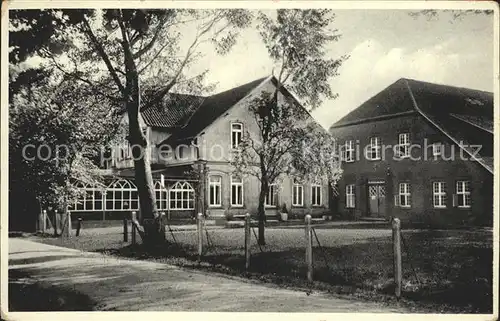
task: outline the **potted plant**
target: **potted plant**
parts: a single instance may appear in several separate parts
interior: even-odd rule
[[[287,207],[285,203],[283,203],[281,207],[280,216],[281,216],[281,220],[283,221],[287,221],[288,219],[288,211]]]

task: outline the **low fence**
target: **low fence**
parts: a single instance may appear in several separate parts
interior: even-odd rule
[[[65,213],[59,213],[56,209],[52,218],[48,215],[46,210],[43,210],[39,215],[37,222],[37,227],[36,232],[43,234],[52,234],[56,236],[63,236],[67,237],[72,235],[73,233],[77,236],[79,236],[82,224],[82,219],[79,217],[76,222],[76,229],[73,229],[72,224],[72,216],[70,210]]]
[[[462,303],[481,307],[482,312],[490,302],[492,290],[492,236],[490,232],[442,231],[423,231],[401,230],[401,222],[396,218],[381,228],[356,228],[354,224],[345,228],[333,228],[327,224],[314,224],[309,214],[299,226],[286,226],[266,227],[266,245],[258,245],[257,224],[247,213],[242,228],[227,228],[209,225],[201,214],[190,226],[175,226],[166,221],[165,230],[166,245],[152,251],[142,247],[129,247],[129,245],[142,243],[135,226],[127,218],[114,227],[82,230],[79,238],[73,238],[72,242],[89,243],[98,251],[110,244],[123,255],[141,255],[147,252],[147,257],[172,258],[172,264],[202,265],[211,269],[239,275],[269,279],[276,283],[293,283],[300,287],[319,288],[342,292],[360,289],[401,297],[450,301],[459,297]],[[67,234],[72,237],[78,233],[74,230]]]
[[[234,240],[232,244],[223,241],[221,235],[229,232],[216,229],[208,230],[203,216],[200,212],[197,217],[195,230],[182,231],[174,230],[167,222],[166,227],[166,241],[175,246],[183,247],[187,255],[191,257],[196,256],[198,262],[207,261],[215,263],[218,257],[224,256],[228,258],[227,263],[232,266],[239,264],[243,267],[245,271],[259,270],[266,267],[261,266],[253,267],[262,264],[262,255],[267,257],[282,252],[279,246],[268,245],[259,245],[256,223],[252,222],[250,214],[246,214],[244,228],[230,228],[232,236],[228,238]],[[292,262],[310,283],[315,281],[315,268],[326,267],[327,273],[334,274],[331,263],[336,259],[328,254],[321,242],[315,227],[312,223],[311,216],[307,215],[305,219],[303,239],[301,246],[303,253],[303,262]],[[392,221],[392,242],[393,280],[394,294],[398,299],[401,298],[403,277],[402,253],[403,246],[400,220],[395,217]],[[129,234],[131,234],[131,244],[139,243],[136,227],[132,224],[130,233],[128,220],[123,220],[123,242],[129,242]],[[255,263],[251,258],[256,258]]]

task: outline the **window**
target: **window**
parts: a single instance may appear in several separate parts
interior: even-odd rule
[[[346,161],[347,162],[353,162],[354,160],[354,150],[353,141],[351,140],[347,141],[346,140],[345,144],[342,149],[342,153],[341,156],[342,160]]]
[[[311,202],[312,206],[321,206],[322,204],[321,185],[317,184],[312,184],[311,189],[311,198],[312,196]]]
[[[446,206],[446,186],[445,182],[433,182],[433,206],[436,208],[445,208]]]
[[[175,183],[169,191],[170,199],[170,209],[177,210],[190,210],[194,209],[194,190],[192,186],[187,182],[178,181],[180,182]]]
[[[372,137],[370,140],[370,147],[368,151],[368,159],[375,160],[379,160],[380,158],[380,154],[381,148],[380,141],[379,137]]]
[[[129,159],[133,158],[132,157],[131,149],[127,141],[123,140],[122,143],[116,145],[115,149],[116,153],[116,157],[117,161],[121,161]]]
[[[167,190],[161,186],[161,182],[160,181],[156,181],[154,185],[157,208],[160,210],[166,210],[168,209],[167,196]]]
[[[402,207],[409,207],[411,206],[410,199],[411,194],[410,191],[410,184],[408,183],[400,183],[399,186],[399,206]]]
[[[406,158],[410,156],[409,154],[410,148],[409,150],[410,144],[410,138],[409,133],[401,133],[398,140],[399,144],[398,143],[397,157],[402,158]]]
[[[126,142],[125,141],[123,145],[124,159],[131,159],[132,157],[131,149],[128,143]]]
[[[116,153],[116,160],[119,161],[123,160],[124,154],[123,156],[123,151],[121,145],[116,145],[114,149]]]
[[[177,153],[177,159],[180,160],[185,160],[187,158],[186,155],[186,150],[188,147],[184,145],[181,145],[176,148]]]
[[[432,150],[433,156],[441,156],[443,153],[443,148],[444,146],[440,143],[434,143],[432,146]]]
[[[103,195],[102,190],[95,186],[85,184],[81,182],[77,182],[73,187],[77,190],[78,196],[75,201],[68,205],[68,209],[72,211],[98,211],[102,210],[103,202]]]
[[[222,205],[221,202],[221,197],[222,177],[220,176],[210,176],[209,179],[209,206],[215,207],[219,207]]]
[[[265,199],[265,206],[268,207],[276,207],[277,205],[277,185],[275,184],[270,184],[269,187],[269,189]]]
[[[292,205],[295,206],[303,206],[303,186],[299,183],[298,182],[294,182],[293,186]]]
[[[355,208],[355,185],[353,184],[349,184],[351,185],[346,185],[346,208]]]
[[[456,204],[461,208],[467,208],[471,207],[470,185],[469,181],[457,181],[456,186],[456,196],[457,200]]]
[[[243,205],[243,181],[241,177],[238,177],[234,176],[232,177],[231,178],[231,205],[235,207],[242,207]]]
[[[105,204],[105,211],[117,211],[138,210],[138,199],[137,188],[130,182],[126,180],[119,180],[114,182],[106,189]]]
[[[233,149],[234,149],[238,148],[240,144],[242,139],[243,125],[240,123],[232,123],[231,126],[231,145]]]

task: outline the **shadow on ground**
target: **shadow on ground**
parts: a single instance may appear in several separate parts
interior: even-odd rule
[[[313,248],[315,284],[311,284],[304,279],[308,269],[304,261],[304,249],[289,247],[284,250],[265,250],[253,249],[250,269],[246,272],[244,252],[240,248],[220,245],[207,250],[199,263],[195,246],[168,243],[153,249],[138,245],[109,250],[95,250],[98,252],[143,260],[158,260],[188,268],[239,276],[293,288],[312,288],[338,294],[354,294],[367,299],[389,301],[394,300],[394,290],[392,268],[392,244],[389,238],[372,238],[365,242],[335,247]],[[410,305],[422,303],[433,306],[442,312],[492,313],[492,249],[487,245],[487,238],[476,234],[443,232],[433,231],[422,233],[405,233],[405,247],[403,251],[403,294],[404,300]]]
[[[493,305],[492,294],[492,278],[493,244],[492,233],[488,231],[447,230],[403,231],[402,253],[403,267],[403,298],[399,303],[395,300],[393,282],[393,256],[390,230],[381,229],[361,230],[316,230],[322,247],[316,245],[313,251],[315,280],[312,284],[305,279],[306,271],[302,230],[268,229],[266,238],[269,244],[261,251],[252,238],[250,271],[245,271],[244,242],[243,229],[207,231],[203,242],[206,246],[201,262],[198,262],[196,231],[179,232],[168,236],[176,243],[167,242],[156,248],[146,248],[140,245],[126,245],[120,236],[112,235],[89,236],[64,240],[38,239],[46,243],[140,260],[139,265],[144,261],[156,261],[195,270],[221,273],[274,284],[282,288],[317,290],[341,294],[349,294],[352,299],[396,304],[403,303],[411,308],[428,310],[432,312],[473,313],[491,313]],[[115,266],[109,273],[114,277],[134,278],[134,274],[121,274]],[[148,286],[156,286],[159,280],[147,278]],[[120,280],[113,279],[115,293]],[[118,302],[107,308],[123,308]],[[176,278],[184,278],[185,274],[176,274]],[[177,284],[181,280],[175,279],[172,283]],[[143,283],[145,279],[133,281]],[[169,292],[162,288],[162,293]]]
[[[72,290],[59,287],[55,287],[44,285],[30,278],[29,273],[18,270],[9,271],[9,311],[16,312],[45,311],[92,311],[97,307],[97,303],[92,300],[87,296]]]
[[[56,261],[74,257],[75,256],[69,255],[53,255],[51,256],[31,257],[32,258],[11,259],[9,259],[9,266],[16,265],[34,264],[38,263],[42,263],[52,261]]]

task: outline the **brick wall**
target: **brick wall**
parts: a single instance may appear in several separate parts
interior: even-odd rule
[[[398,133],[409,132],[411,143],[420,145],[423,149],[413,148],[412,153],[413,158],[420,156],[422,160],[413,160],[409,159],[395,160],[393,150],[389,149],[382,153],[383,160],[368,160],[364,156],[351,163],[343,163],[344,174],[339,183],[340,194],[337,210],[343,217],[352,219],[369,215],[368,192],[368,180],[380,180],[385,181],[386,196],[385,217],[398,217],[405,221],[414,222],[423,222],[437,225],[458,224],[464,225],[477,224],[491,224],[493,214],[493,175],[475,161],[460,159],[460,149],[449,139],[417,114],[330,129],[340,145],[347,139],[353,139],[360,146],[358,155],[362,151],[363,147],[369,145],[370,137],[376,136],[381,138],[382,145],[393,145],[398,143]],[[458,208],[453,206],[453,197],[457,180],[470,180],[472,205],[469,209]],[[409,182],[411,186],[411,208],[403,208],[394,206],[394,195],[398,190],[398,185],[402,182]],[[447,200],[445,208],[434,208],[432,200],[432,183],[436,181],[442,181],[446,183]],[[346,184],[356,184],[356,208],[347,210],[345,202],[345,188]],[[430,144],[439,142],[445,145],[445,158],[435,160],[432,155],[432,148]],[[426,138],[429,146],[427,150],[427,161],[424,152]],[[451,160],[451,155],[455,155],[455,160]]]

